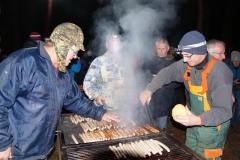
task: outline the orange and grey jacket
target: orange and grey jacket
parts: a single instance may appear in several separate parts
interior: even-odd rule
[[[217,61],[212,68],[207,78],[208,89],[207,94],[207,99],[212,109],[202,114],[203,122],[203,126],[217,126],[228,120],[232,117],[232,101],[231,97],[232,93],[232,74],[229,68],[221,61]],[[183,62],[183,60],[179,60],[179,61],[161,70],[153,79],[151,83],[145,88],[153,92],[160,88],[165,84],[167,84],[173,81],[184,82],[187,91],[189,92],[188,81],[184,80],[183,76],[187,68],[188,64]],[[191,73],[191,82],[193,85],[200,86],[202,81],[201,78],[201,73],[204,69],[198,69],[192,66]],[[208,56],[208,61],[212,60],[212,56]]]

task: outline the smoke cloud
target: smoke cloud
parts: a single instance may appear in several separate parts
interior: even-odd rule
[[[106,52],[105,44],[106,40],[106,35],[111,31],[116,31],[120,32],[123,36],[123,44],[122,53],[124,57],[125,66],[130,66],[126,64],[133,64],[139,57],[144,59],[149,58],[153,55],[153,50],[155,47],[155,43],[158,38],[168,36],[170,29],[174,28],[178,22],[177,11],[180,4],[177,0],[111,0],[113,1],[100,0],[99,3],[103,6],[95,12],[94,17],[94,25],[91,31],[94,33],[95,38],[92,42],[92,47],[100,56]],[[129,83],[141,89],[145,88],[145,84],[140,83],[136,86],[136,75],[142,75],[135,72],[135,77],[129,77]],[[126,93],[132,92],[129,89]],[[142,76],[137,76],[138,80]]]
[[[94,15],[94,25],[91,31],[95,34],[95,38],[92,43],[93,48],[99,51],[104,53],[105,39],[107,33],[111,30],[122,32],[124,39],[124,46],[129,53],[136,55],[140,54],[148,57],[154,46],[156,41],[160,37],[164,37],[168,36],[168,32],[171,28],[175,27],[178,22],[177,12],[180,2],[173,0],[117,0],[111,1],[101,0],[98,2],[104,6],[97,10]]]

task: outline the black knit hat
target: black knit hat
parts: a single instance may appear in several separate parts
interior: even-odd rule
[[[190,31],[184,35],[180,41],[179,46],[178,44],[178,49],[180,49],[182,51],[194,54],[202,55],[207,53],[206,41],[205,38],[200,32],[196,31]]]

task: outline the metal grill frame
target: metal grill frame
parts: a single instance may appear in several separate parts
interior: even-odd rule
[[[172,134],[167,131],[166,130],[159,133],[153,133],[149,135],[139,136],[132,137],[119,139],[96,142],[87,143],[71,144],[66,145],[63,133],[59,128],[61,128],[60,124],[59,124],[57,133],[57,137],[59,156],[59,160],[72,160],[79,159],[78,157],[81,153],[81,157],[85,151],[85,155],[82,157],[87,156],[86,152],[91,152],[88,154],[93,155],[95,155],[91,158],[85,158],[88,159],[96,159],[97,154],[95,153],[100,153],[100,157],[107,155],[103,158],[99,158],[99,156],[97,159],[116,159],[116,158],[113,152],[109,149],[108,148],[109,145],[117,145],[120,143],[124,143],[141,140],[150,139],[154,139],[162,141],[163,143],[167,143],[164,141],[168,141],[167,145],[170,149],[171,151],[167,153],[165,150],[161,156],[159,155],[153,155],[149,157],[143,158],[129,157],[129,159],[159,159],[159,156],[164,159],[171,159],[174,157],[179,159],[180,160],[185,160],[189,159],[187,157],[191,158],[188,160],[201,160],[205,159],[203,158],[195,152],[190,149],[185,145],[180,142],[173,137]],[[64,117],[72,115],[70,114],[65,114],[61,116]]]

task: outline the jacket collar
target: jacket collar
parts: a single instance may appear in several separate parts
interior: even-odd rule
[[[38,45],[39,51],[40,51],[40,55],[45,58],[50,60],[51,62],[51,59],[49,55],[45,49],[44,46],[44,42],[40,41]]]

